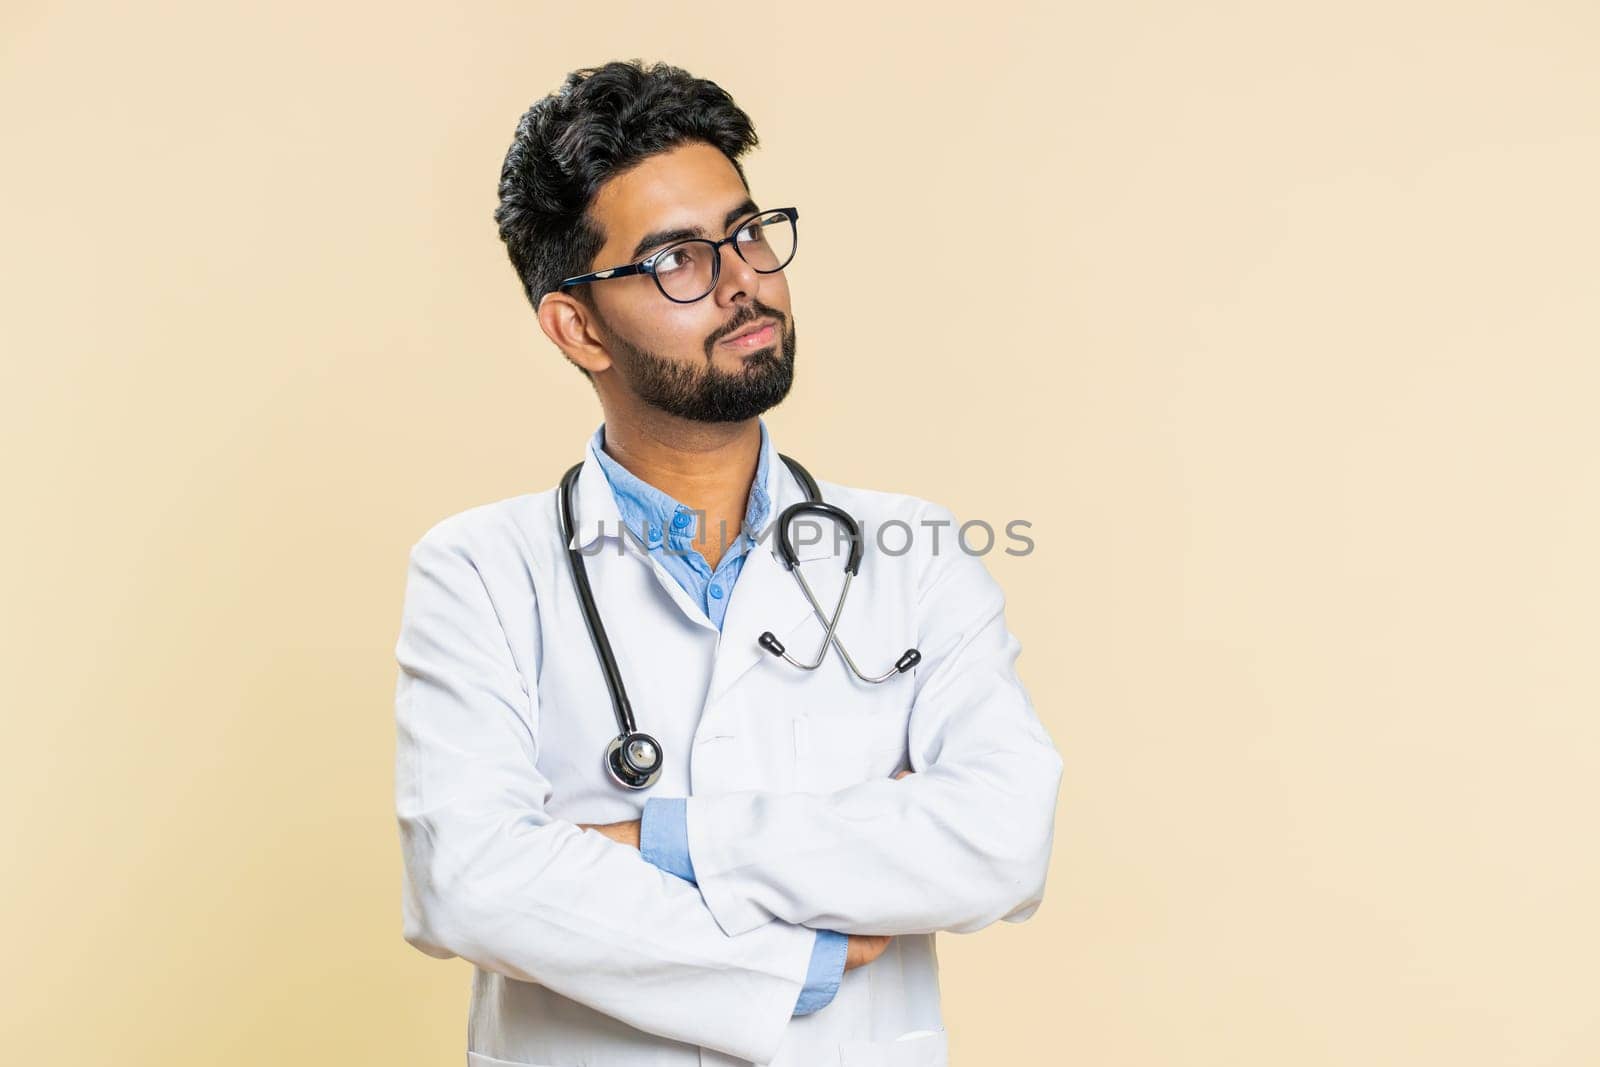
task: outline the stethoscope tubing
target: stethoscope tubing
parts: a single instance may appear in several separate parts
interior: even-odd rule
[[[798,462],[783,454],[779,455],[805,489],[808,500],[786,507],[779,520],[779,555],[785,567],[793,574],[814,613],[825,622],[825,632],[814,662],[807,664],[792,658],[770,631],[760,634],[759,645],[802,670],[812,671],[820,667],[830,644],[837,649],[850,671],[860,680],[876,684],[913,668],[922,657],[916,648],[908,649],[890,670],[877,678],[866,676],[858,667],[837,636],[837,627],[854,577],[859,571],[863,550],[859,525],[847,511],[822,501],[818,484]],[[608,744],[603,760],[606,771],[622,787],[635,790],[649,788],[659,777],[665,762],[657,739],[638,731],[631,704],[593,594],[580,549],[575,545],[572,492],[583,466],[580,461],[565,472],[556,496],[558,519],[581,609],[611,701],[619,732]],[[809,512],[822,514],[846,526],[852,546],[845,567],[845,580],[831,618],[825,613],[802,573],[788,527],[797,516]]]
[[[559,518],[584,621],[593,643],[611,698],[617,723],[623,735],[636,732],[636,721],[608,637],[602,624],[580,551],[574,544],[571,502],[571,489],[582,466],[581,462],[566,473],[558,497]]]
[[[788,654],[781,642],[769,631],[761,635],[760,642],[763,647],[799,669],[813,671],[821,665],[830,644],[837,649],[848,668],[859,680],[871,684],[878,684],[906,671],[920,661],[920,651],[909,648],[889,670],[874,678],[862,672],[838,637],[837,628],[854,577],[859,571],[863,555],[863,540],[858,522],[846,510],[834,505],[814,499],[786,507],[779,518],[777,541],[780,559],[795,578],[817,618],[825,624],[825,631],[814,662],[805,663]],[[832,617],[826,613],[803,575],[795,544],[790,534],[790,526],[805,513],[820,513],[844,528],[849,538],[850,550],[844,569],[844,581]]]
[[[827,620],[825,633],[818,650],[816,662],[808,665],[798,663],[785,653],[782,658],[806,670],[813,670],[820,666],[830,644],[837,649],[847,666],[856,677],[871,684],[881,683],[903,672],[904,668],[898,663],[880,676],[870,677],[861,671],[837,636],[836,629],[854,575],[847,570],[833,617]],[[819,619],[826,618],[819,603],[797,566],[793,572],[801,588]]]

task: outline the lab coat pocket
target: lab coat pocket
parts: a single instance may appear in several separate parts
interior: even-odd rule
[[[877,777],[889,777],[904,765],[905,751],[904,721],[895,716],[855,708],[847,711],[814,711],[798,716],[794,721],[796,762],[795,775],[796,789],[807,792],[832,792]]]
[[[920,1030],[908,1032],[893,1040],[879,1041],[845,1040],[839,1046],[841,1067],[948,1067],[948,1041],[946,1032],[942,1027],[934,1030]]]

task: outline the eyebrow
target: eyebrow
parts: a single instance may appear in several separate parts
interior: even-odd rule
[[[705,233],[700,226],[686,228],[682,227],[655,231],[647,234],[637,243],[629,258],[634,261],[651,249],[675,241],[690,238],[705,238]],[[760,209],[752,199],[747,199],[726,213],[722,226],[723,230],[748,215],[757,213]]]

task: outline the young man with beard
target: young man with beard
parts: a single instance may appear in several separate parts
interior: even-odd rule
[[[472,508],[434,525],[412,549],[398,656],[396,799],[404,862],[404,937],[425,953],[473,962],[469,1064],[939,1064],[947,1058],[933,934],[1029,918],[1042,901],[1062,763],[1013,669],[1020,646],[1005,625],[1002,594],[981,562],[957,547],[952,513],[922,499],[816,481],[822,499],[860,522],[860,565],[846,586],[846,555],[826,536],[798,540],[785,561],[775,529],[784,509],[808,500],[807,478],[776,450],[761,415],[786,397],[794,375],[797,332],[785,270],[796,250],[799,211],[757,202],[738,161],[757,141],[749,119],[719,86],[669,66],[616,63],[578,71],[522,117],[500,177],[499,232],[546,335],[590,381],[604,414],[581,463],[561,487]]]

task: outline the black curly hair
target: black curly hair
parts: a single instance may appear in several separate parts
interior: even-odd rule
[[[649,157],[695,140],[718,148],[730,161],[747,189],[749,184],[737,159],[759,143],[750,118],[719,85],[662,62],[648,66],[635,59],[570,72],[560,90],[534,103],[522,116],[502,167],[494,217],[512,263],[534,308],[563,278],[586,272],[605,241],[587,212],[603,182]]]

